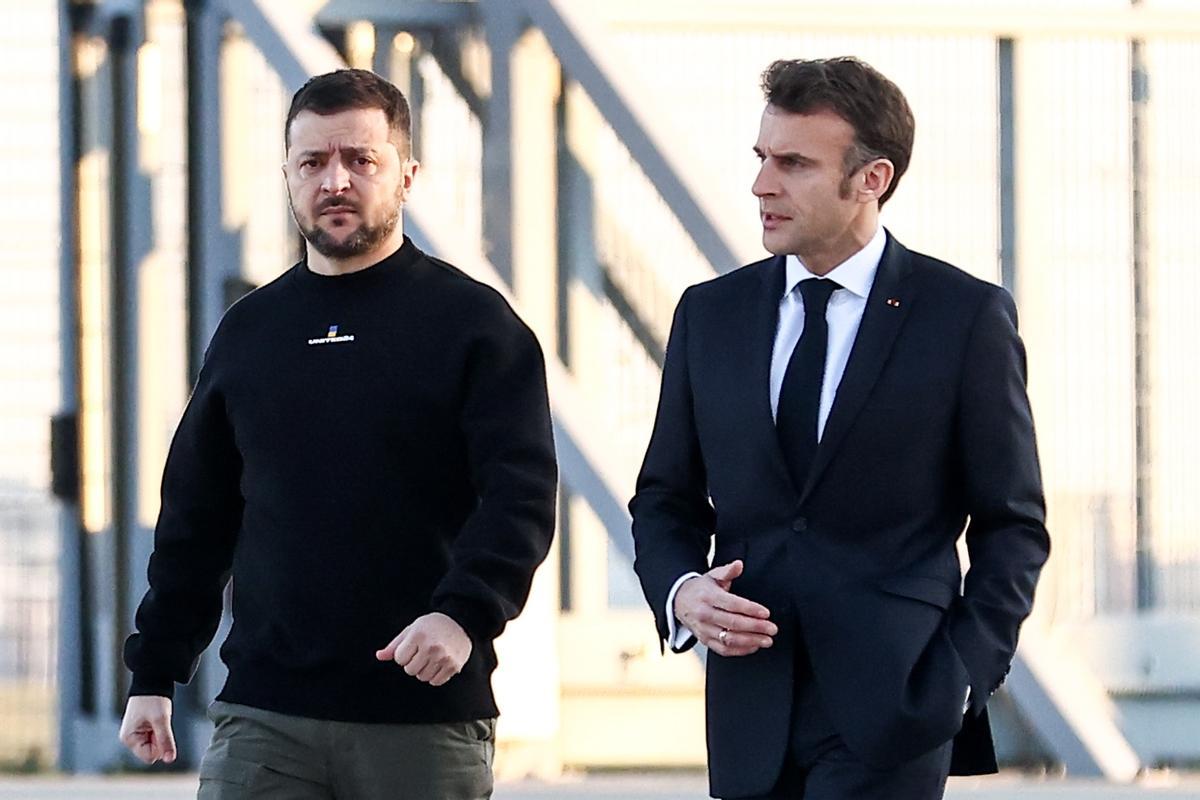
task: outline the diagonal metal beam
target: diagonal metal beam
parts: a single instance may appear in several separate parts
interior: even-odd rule
[[[485,116],[485,101],[479,95],[474,85],[467,79],[462,63],[461,50],[454,38],[454,31],[439,30],[427,37],[428,44],[427,51],[435,60],[439,67],[475,117],[482,120]]]
[[[461,0],[390,0],[384,3],[377,0],[331,0],[316,12],[315,20],[318,25],[333,27],[343,26],[358,21],[369,21],[376,25],[404,30],[462,27],[472,24],[477,7],[475,3]]]
[[[669,146],[669,137],[659,130],[661,123],[650,111],[617,61],[609,57],[610,48],[602,41],[600,26],[589,21],[581,4],[554,0],[520,0],[512,5],[519,5],[544,35],[566,72],[584,88],[603,117],[616,133],[715,272],[724,272],[740,265],[730,244],[732,238],[724,228],[723,220],[735,218],[716,206],[720,198],[693,185],[690,174],[678,163],[677,149]]]
[[[312,76],[348,67],[333,46],[316,31],[309,18],[302,14],[296,14],[290,4],[269,0],[219,0],[229,17],[240,24],[245,34],[273,68],[289,92],[295,92]]]
[[[1085,664],[1052,642],[1031,624],[1023,628],[1020,648],[1006,682],[1009,692],[1021,713],[1049,750],[1072,775],[1101,778],[1126,784],[1136,778],[1141,766],[1140,760],[1116,724],[1117,712],[1106,691]]]

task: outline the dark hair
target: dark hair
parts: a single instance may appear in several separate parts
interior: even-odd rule
[[[411,117],[409,105],[403,94],[396,86],[373,72],[359,69],[344,69],[312,77],[293,96],[285,124],[285,147],[290,147],[290,127],[296,116],[306,110],[321,115],[329,115],[352,109],[379,109],[384,112],[390,130],[395,136],[402,156],[407,156],[411,143]]]
[[[895,167],[891,184],[879,200],[880,207],[892,195],[909,164],[912,150],[915,124],[911,110],[901,90],[892,82],[865,62],[851,56],[813,60],[777,60],[762,73],[761,84],[767,103],[790,113],[807,114],[828,110],[844,119],[855,130],[855,143],[845,154],[845,169],[847,177],[863,165],[877,158],[887,158]]]

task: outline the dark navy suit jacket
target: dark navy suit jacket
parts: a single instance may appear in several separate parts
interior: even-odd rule
[[[638,576],[664,639],[666,595],[680,574],[707,570],[710,539],[715,533],[715,564],[741,558],[746,567],[732,591],[767,606],[780,630],[773,647],[736,659],[710,653],[707,664],[709,779],[714,796],[766,794],[779,774],[789,739],[796,647],[805,648],[821,698],[846,746],[867,763],[886,769],[954,738],[953,774],[979,774],[997,769],[985,705],[1007,673],[1049,546],[1033,425],[1025,384],[1025,357],[1009,293],[940,261],[909,251],[890,235],[806,485],[792,485],[770,409],[769,370],[785,271],[782,256],[760,261],[687,290],[678,304],[667,350],[657,419],[631,506]],[[965,532],[971,566],[964,584],[955,541]],[[963,699],[970,685],[972,701],[964,716]]]

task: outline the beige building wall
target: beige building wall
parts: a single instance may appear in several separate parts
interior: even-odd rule
[[[49,418],[59,408],[59,160],[58,151],[56,17],[39,6],[12,0],[0,0],[0,68],[6,76],[0,87],[0,162],[9,181],[0,196],[0,218],[6,221],[5,257],[0,261],[0,611],[0,764],[50,764],[57,748],[54,734],[57,588],[57,547],[54,509],[49,497]]]

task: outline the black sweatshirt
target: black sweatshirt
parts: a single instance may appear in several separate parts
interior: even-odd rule
[[[433,722],[478,719],[497,715],[489,680],[496,663],[492,641],[524,605],[533,573],[550,546],[555,511],[556,469],[542,355],[536,339],[497,292],[420,251],[406,238],[401,250],[372,267],[342,276],[321,276],[301,263],[232,306],[219,326],[167,457],[147,591],[124,653],[133,675],[131,694],[173,696],[174,682],[187,682],[219,623],[223,585],[232,570],[233,626],[220,652],[230,671],[219,699],[300,716],[362,722]],[[447,614],[465,628],[475,647],[463,671],[442,687],[430,687],[373,655],[414,619],[433,610]]]

